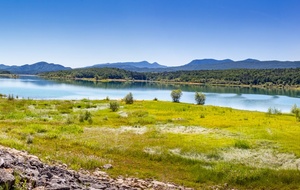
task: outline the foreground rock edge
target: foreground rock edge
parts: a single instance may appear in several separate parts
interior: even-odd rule
[[[145,180],[136,178],[127,178],[120,176],[117,178],[111,178],[106,172],[98,170],[91,172],[84,170],[76,171],[68,169],[66,164],[61,164],[49,165],[41,162],[39,158],[26,152],[6,147],[0,145],[0,189],[11,189],[16,188],[41,190],[44,189],[58,190],[81,189],[87,189],[91,190],[98,189],[168,189],[191,189],[193,188],[188,188],[171,183],[165,183],[150,179]]]

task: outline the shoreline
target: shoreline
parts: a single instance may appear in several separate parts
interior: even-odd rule
[[[229,84],[210,83],[203,83],[191,82],[187,82],[167,81],[158,81],[142,80],[122,79],[105,79],[97,80],[93,78],[77,78],[73,79],[65,79],[66,80],[72,80],[97,82],[135,82],[154,83],[158,83],[173,84],[190,85],[209,86],[231,87],[251,88],[268,89],[272,89],[291,90],[300,91],[300,87],[299,85],[289,86],[285,86],[271,85],[266,87],[265,85],[251,85],[243,84],[239,85],[237,84],[233,84],[227,83]],[[65,78],[48,78],[51,79],[63,79]]]

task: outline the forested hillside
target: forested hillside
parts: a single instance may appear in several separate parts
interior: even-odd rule
[[[0,74],[10,74],[10,72],[9,71],[1,70],[0,69]]]
[[[112,79],[135,80],[165,81],[172,82],[189,82],[196,83],[219,84],[249,85],[300,85],[300,68],[294,69],[243,69],[221,70],[210,70],[188,71],[165,72],[161,73],[155,73],[151,72],[143,73],[127,71],[122,69],[110,68],[89,68],[87,69],[79,69],[63,71],[51,72],[43,73],[39,76],[42,76],[48,78],[82,79],[90,79],[99,80]]]

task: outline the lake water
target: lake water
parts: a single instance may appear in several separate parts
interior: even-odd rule
[[[202,92],[206,95],[206,105],[213,105],[229,107],[246,110],[254,110],[266,112],[269,107],[276,108],[284,112],[290,112],[291,107],[295,104],[300,105],[300,91],[284,90],[280,89],[272,90],[252,88],[232,87],[217,87],[194,85],[182,85],[139,82],[100,82],[78,81],[59,81],[47,80],[34,76],[21,76],[17,79],[5,78],[0,78],[0,94],[12,94],[21,98],[44,99],[81,99],[85,98],[90,99],[103,99],[108,96],[111,99],[120,99],[130,92],[132,92],[134,99],[141,100],[152,100],[155,98],[162,100],[171,101],[170,93],[174,89],[180,88],[183,92],[180,102],[195,103],[194,97],[195,91]]]

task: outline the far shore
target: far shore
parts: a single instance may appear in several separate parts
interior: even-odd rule
[[[229,84],[208,83],[187,82],[169,81],[160,81],[142,80],[122,79],[105,79],[97,80],[94,78],[76,78],[72,80],[76,80],[88,81],[99,82],[142,82],[157,83],[176,84],[195,85],[201,85],[206,86],[204,85],[212,86],[231,87],[235,87],[252,88],[271,89],[277,89],[296,90],[300,90],[300,86],[296,85],[290,86],[268,85],[270,86],[262,85],[249,85],[243,84],[239,85],[237,84],[233,84],[227,83]],[[55,79],[62,79],[60,78],[52,78]],[[68,79],[66,80],[70,80],[72,79]]]

